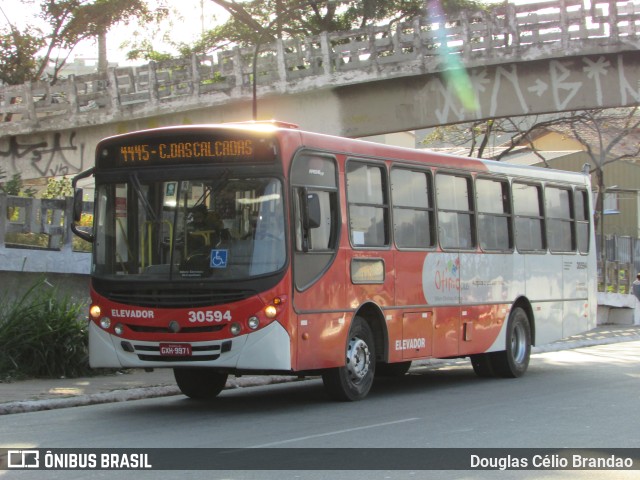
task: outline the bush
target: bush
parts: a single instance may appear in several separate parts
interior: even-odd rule
[[[81,318],[85,305],[72,301],[69,296],[63,295],[44,280],[33,285],[23,296],[16,300],[0,299],[0,379],[6,379],[32,377],[74,377],[88,374],[90,370],[88,363],[88,350],[87,321]]]

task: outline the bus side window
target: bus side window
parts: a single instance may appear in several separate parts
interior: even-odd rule
[[[394,168],[391,172],[391,183],[393,210],[393,221],[395,242],[399,248],[429,248],[435,245],[433,196],[430,172],[420,171],[414,171],[402,168]]]
[[[519,251],[541,251],[546,249],[544,230],[544,221],[542,197],[542,189],[540,185],[523,184],[515,181],[512,186],[515,221],[516,245]]]
[[[547,219],[547,235],[549,246],[549,250],[553,252],[569,252],[574,251],[574,234],[572,212],[572,199],[571,190],[564,188],[551,187],[547,186],[545,190],[546,213]]]
[[[471,249],[475,246],[474,229],[474,214],[471,193],[471,183],[470,178],[457,175],[438,173],[436,177],[436,193],[438,213],[438,226],[440,243],[443,249]]]
[[[476,202],[478,213],[478,234],[480,246],[484,251],[507,251],[513,248],[511,220],[511,204],[509,192],[509,185],[507,180],[479,178],[476,181]]]
[[[335,193],[325,191],[302,188],[298,188],[294,197],[295,207],[295,227],[296,251],[324,251],[333,250],[336,236],[335,202],[336,204]],[[309,228],[304,228],[303,221],[304,215],[304,195],[315,196],[320,208],[319,221],[317,225],[310,225]]]
[[[347,195],[349,206],[350,235],[353,246],[358,247],[381,247],[389,245],[389,215],[388,201],[386,193],[386,177],[383,167],[350,161],[347,168]]]
[[[589,225],[589,211],[588,194],[586,190],[579,189],[575,191],[575,208],[576,234],[578,251],[583,254],[589,252],[589,240],[590,236]]]

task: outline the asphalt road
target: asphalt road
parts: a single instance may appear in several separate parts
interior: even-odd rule
[[[225,391],[212,403],[196,402],[178,396],[11,415],[0,417],[0,448],[212,448],[231,449],[243,447],[286,448],[295,457],[297,448],[633,448],[640,448],[640,341],[533,355],[528,373],[522,378],[513,380],[477,378],[467,362],[436,369],[419,369],[402,378],[377,381],[369,397],[364,401],[352,403],[335,403],[328,400],[319,380]],[[483,478],[589,479],[638,477],[638,471],[464,471],[435,472],[408,469],[399,471],[317,471],[193,471],[180,473],[180,478],[237,479],[269,479],[298,478],[310,479]],[[87,472],[70,471],[23,472],[0,472],[0,478],[87,478]],[[176,472],[136,472],[135,478],[176,478]],[[131,472],[92,472],[104,478],[131,478]],[[360,458],[353,456],[354,465],[360,466]]]

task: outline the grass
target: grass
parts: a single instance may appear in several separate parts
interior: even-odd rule
[[[88,361],[88,352],[87,321],[83,317],[85,305],[74,301],[51,286],[43,279],[35,284],[23,295],[16,299],[4,298],[0,300],[0,380],[11,380],[24,378],[41,377],[54,378],[83,376],[91,373]]]

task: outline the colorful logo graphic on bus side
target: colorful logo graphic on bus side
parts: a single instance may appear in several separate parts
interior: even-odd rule
[[[437,253],[439,254],[430,254],[425,257],[422,274],[423,290],[425,298],[428,304],[458,303],[460,294],[460,263],[459,256],[455,254]]]

